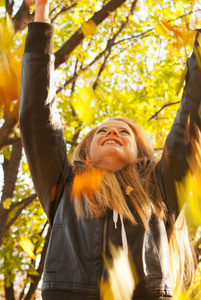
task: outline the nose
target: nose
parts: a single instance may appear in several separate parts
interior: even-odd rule
[[[112,135],[117,136],[119,136],[119,134],[117,130],[115,129],[117,128],[111,128],[107,131],[106,136]]]

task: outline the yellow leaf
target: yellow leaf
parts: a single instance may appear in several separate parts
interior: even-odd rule
[[[109,280],[108,284],[104,283],[100,286],[102,292],[105,300],[113,299],[118,300],[131,300],[132,298],[133,292],[138,281],[137,274],[133,266],[133,264],[127,256],[122,248],[122,247],[117,248],[110,242],[110,248],[112,257],[112,261],[105,256],[104,259],[105,265],[109,275]],[[109,298],[109,296],[112,292],[113,297]]]
[[[185,177],[182,182],[176,182],[176,187],[178,198],[180,210],[184,207],[185,214],[188,224],[196,225],[197,226],[201,225],[201,195],[200,176],[200,172],[195,176],[189,171]]]
[[[85,86],[80,88],[76,94],[74,94],[74,101],[72,101],[72,104],[75,110],[78,114],[81,120],[87,125],[89,125],[93,123],[95,112],[96,114],[97,109],[96,105],[97,99],[96,101],[96,96],[91,87],[87,87]]]
[[[194,51],[197,61],[199,68],[201,68],[201,35],[199,32],[197,40],[198,42],[198,46],[194,47]]]
[[[6,1],[4,0],[0,0],[0,7],[5,7],[6,5]]]
[[[12,203],[12,198],[8,198],[4,200],[3,203],[3,208],[6,209],[10,209],[10,207]]]
[[[20,244],[23,249],[32,259],[36,260],[36,256],[33,251],[34,251],[34,246],[30,239],[24,236],[21,236],[20,239]]]
[[[0,106],[3,106],[5,116],[11,113],[18,117],[18,113],[20,93],[21,66],[21,59],[23,51],[23,47],[19,46],[17,51],[13,51],[12,47],[13,43],[13,25],[8,17],[6,22],[0,24],[0,83]]]
[[[158,34],[164,36],[162,37],[168,38],[170,37],[166,27],[164,26],[162,22],[158,21],[159,22],[152,21],[151,22],[153,25],[155,29]]]
[[[201,46],[201,34],[199,32],[198,35],[197,40],[200,46]]]
[[[101,282],[100,285],[101,299],[104,300],[115,300],[113,296],[112,290],[110,285],[109,282]]]
[[[6,18],[4,22],[0,23],[0,49],[1,53],[3,53],[8,50],[9,47],[13,44],[14,30],[13,24],[11,19],[9,15],[7,14],[6,13]]]
[[[173,300],[190,300],[189,295],[184,291],[183,291],[179,293],[175,293],[174,297],[173,295]]]
[[[185,79],[185,78],[188,70],[187,65],[181,75],[180,80],[177,86],[176,95],[178,96],[183,86]]]
[[[95,23],[90,19],[89,20],[83,23],[81,27],[81,30],[85,37],[89,36],[93,36],[95,34],[96,28],[97,27]]]

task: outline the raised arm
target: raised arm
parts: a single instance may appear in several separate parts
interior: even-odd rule
[[[19,117],[22,141],[36,192],[47,215],[51,223],[55,212],[56,201],[54,201],[54,193],[63,175],[67,176],[70,171],[70,165],[67,164],[66,153],[66,144],[63,138],[63,132],[59,116],[56,107],[53,77],[54,67],[53,44],[53,26],[45,22],[33,22],[28,25],[28,33],[25,46],[25,52],[23,56],[21,84],[21,93]],[[46,21],[48,18],[48,6],[49,4],[47,0],[36,0],[36,8],[35,21]]]
[[[34,22],[48,22],[49,20],[49,0],[35,0],[35,13]]]
[[[190,140],[192,137],[196,138],[195,124],[201,131],[201,122],[199,110],[200,110],[201,98],[201,71],[196,60],[194,52],[188,60],[187,64],[188,70],[186,76],[186,83],[183,94],[180,107],[178,111],[170,132],[167,137],[162,158],[159,164],[159,171],[162,179],[162,183],[164,190],[169,211],[175,218],[178,216],[179,212],[177,196],[175,186],[175,181],[181,181],[186,174],[189,168],[188,163],[186,158],[191,154],[193,154],[193,149]],[[197,36],[195,42],[195,47],[198,46]]]

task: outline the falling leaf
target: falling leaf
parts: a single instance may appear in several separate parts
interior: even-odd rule
[[[184,207],[186,218],[188,223],[192,225],[199,226],[201,225],[201,184],[200,186],[201,178],[201,133],[198,127],[195,128],[196,132],[197,138],[191,140],[192,149],[193,149],[191,156],[188,156],[187,159],[189,166],[190,170],[189,170],[184,178],[181,182],[175,182],[178,198],[179,203],[178,203],[180,210]]]
[[[89,20],[83,23],[81,27],[81,30],[85,37],[89,36],[93,36],[95,34],[96,28],[97,27],[95,23],[90,19]]]
[[[175,48],[178,50],[182,47],[186,46],[189,43],[193,44],[192,43],[196,33],[195,30],[191,30],[188,25],[186,28],[177,26],[174,26],[170,25],[170,23],[164,20],[160,21],[159,20],[156,22],[152,21],[152,23],[157,33],[165,38],[171,38],[174,40],[173,44],[174,48]]]
[[[198,181],[189,171],[188,174],[187,174],[182,182],[176,182],[176,186],[179,202],[180,210],[183,206],[184,207],[186,218],[188,223],[194,225],[200,225],[201,223],[201,190],[200,181]]]
[[[24,236],[21,236],[20,239],[20,244],[23,249],[32,259],[36,260],[36,256],[33,251],[34,251],[34,246],[30,239]]]
[[[127,256],[121,247],[115,248],[110,242],[110,246],[112,258],[112,264],[110,259],[104,258],[106,268],[109,275],[109,282],[100,283],[100,289],[103,300],[115,299],[116,300],[131,300],[136,285],[138,281],[135,270],[133,269],[132,264]],[[110,297],[112,292],[112,298],[108,298]]]
[[[84,86],[84,87],[79,88],[77,93],[74,95],[74,99],[72,100],[72,104],[74,108],[78,114],[81,120],[87,125],[91,125],[93,123],[95,112],[96,114],[97,108],[97,101],[96,96],[93,90],[90,86],[88,87]]]
[[[105,175],[105,171],[100,169],[92,168],[89,170],[85,171],[81,173],[76,173],[73,184],[71,200],[75,194],[78,198],[79,198],[83,193],[88,195],[89,197],[93,197],[96,191],[99,190],[102,177]]]
[[[1,108],[3,108],[5,116],[12,112],[17,119],[18,113],[20,93],[21,68],[21,59],[23,51],[23,47],[19,48],[19,53],[17,53],[12,50],[13,42],[13,26],[9,18],[5,19],[7,21],[0,24],[0,55],[0,96],[1,94],[0,100],[0,104]]]
[[[132,187],[128,186],[126,188],[125,194],[126,192],[126,195],[129,195],[134,189]]]
[[[101,296],[102,296],[101,299],[104,300],[115,300],[115,297],[114,299],[113,294],[110,283],[108,282],[103,282],[100,284]]]
[[[5,7],[6,3],[6,1],[4,0],[0,0],[0,7]]]
[[[162,22],[158,21],[157,22],[153,21],[152,21],[151,22],[153,25],[155,29],[158,34],[164,36],[162,37],[168,38],[170,37],[169,33],[165,26],[164,26]]]
[[[12,20],[8,14],[6,14],[6,17],[4,21],[0,23],[0,51],[1,55],[5,52],[13,45],[14,29],[13,25]]]
[[[12,203],[12,198],[8,198],[4,200],[3,203],[3,208],[6,209],[10,209],[10,207]]]
[[[196,58],[199,68],[201,68],[201,35],[199,32],[198,35],[197,39],[198,45],[194,47],[194,51]]]
[[[181,75],[180,80],[177,86],[176,93],[177,97],[178,96],[183,86],[188,69],[186,64],[186,66],[184,70],[183,70]]]

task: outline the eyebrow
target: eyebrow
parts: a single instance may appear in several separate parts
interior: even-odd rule
[[[129,130],[133,131],[129,128],[125,127],[119,127],[118,130],[120,130],[125,129],[129,131]],[[97,132],[99,129],[108,129],[109,127],[104,126],[106,127],[101,127],[101,126],[97,128]],[[115,126],[115,128],[116,128],[116,127]]]

